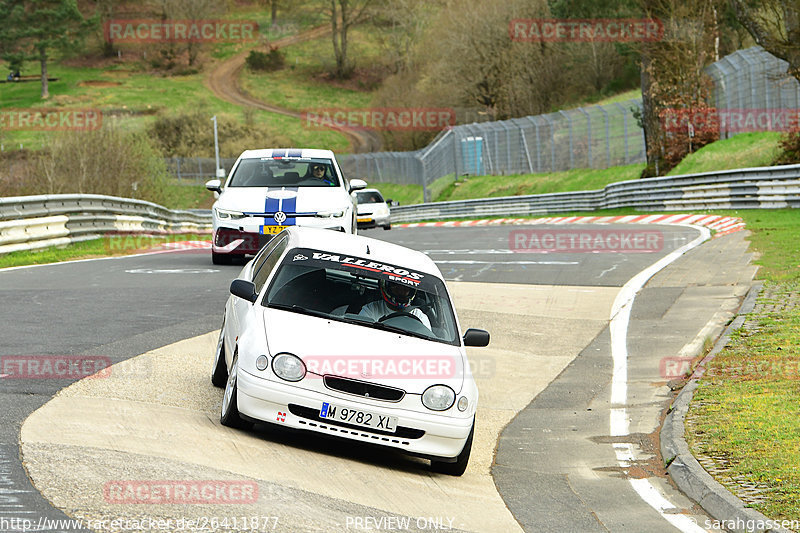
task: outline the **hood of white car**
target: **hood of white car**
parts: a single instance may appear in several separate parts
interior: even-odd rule
[[[388,205],[384,203],[376,203],[372,204],[366,203],[368,204],[358,204],[357,209],[357,213],[360,215],[371,215],[380,216],[389,215],[389,210]]]
[[[403,389],[409,393],[420,394],[432,384],[444,384],[450,386],[457,394],[461,391],[464,377],[465,359],[460,347],[358,325],[280,310],[265,308],[264,317],[269,352],[272,356],[282,352],[289,352],[303,359],[309,372],[320,375],[330,374]]]
[[[344,209],[352,205],[349,196],[341,187],[276,187],[272,188],[260,187],[229,187],[224,190],[217,202],[217,207],[221,209],[251,213],[259,213],[281,211],[288,213],[328,211],[338,209]]]

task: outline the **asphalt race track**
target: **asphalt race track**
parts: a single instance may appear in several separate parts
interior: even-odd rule
[[[382,450],[260,426],[248,432],[221,427],[217,413],[222,391],[211,387],[209,373],[224,301],[240,266],[212,266],[208,250],[188,250],[0,271],[2,353],[0,455],[0,531],[73,531],[76,525],[52,522],[74,518],[100,531],[160,530],[357,531],[403,530],[538,531],[701,531],[706,516],[670,485],[654,455],[654,433],[669,393],[669,371],[718,332],[741,302],[754,274],[741,232],[708,241],[686,252],[655,274],[638,294],[630,282],[642,271],[702,236],[697,227],[649,226],[647,231],[661,234],[656,249],[608,253],[575,248],[549,253],[514,253],[516,231],[550,231],[526,226],[370,230],[361,233],[425,251],[436,261],[448,281],[463,327],[482,327],[493,333],[490,347],[469,350],[481,394],[475,444],[468,471],[461,479],[430,473],[425,461]],[[124,503],[109,496],[109,486],[124,481],[205,481],[237,483],[256,492],[254,500],[195,504]],[[65,390],[75,379],[54,379],[48,363],[65,360],[116,365]],[[26,376],[3,370],[33,359],[40,364]],[[631,226],[605,226],[602,231],[625,233]],[[637,294],[631,305],[619,296]]]

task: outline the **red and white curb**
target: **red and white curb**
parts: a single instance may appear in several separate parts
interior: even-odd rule
[[[739,217],[734,217],[714,215],[704,215],[676,214],[666,215],[660,214],[657,215],[586,216],[527,218],[506,218],[490,219],[394,224],[393,226],[401,228],[430,227],[463,227],[510,224],[517,225],[552,224],[556,225],[575,224],[678,224],[684,225],[689,224],[703,226],[715,231],[714,238],[745,229],[745,222]]]

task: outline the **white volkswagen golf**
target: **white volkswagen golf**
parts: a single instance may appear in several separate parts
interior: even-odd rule
[[[225,388],[221,413],[222,425],[247,428],[257,421],[398,449],[430,460],[434,471],[461,476],[468,465],[474,430],[478,393],[464,347],[488,345],[489,333],[469,328],[463,335],[440,269],[425,254],[370,238],[292,226],[275,237],[244,269],[232,285],[214,361],[212,383]]]
[[[365,188],[367,183],[357,179],[346,181],[332,151],[311,149],[265,149],[244,151],[234,164],[224,186],[219,179],[206,182],[207,189],[220,194],[213,207],[212,259],[214,264],[230,264],[233,259],[255,254],[274,236],[287,227],[296,225],[330,229],[346,233],[357,233],[356,208],[350,193]]]

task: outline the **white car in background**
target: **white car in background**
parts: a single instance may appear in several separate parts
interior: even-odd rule
[[[390,201],[385,200],[378,189],[363,189],[354,192],[357,202],[357,228],[362,229],[374,228],[379,226],[386,230],[391,230],[390,211]]]
[[[433,471],[460,476],[467,468],[474,431],[478,393],[464,347],[488,345],[489,332],[469,328],[463,336],[448,292],[439,269],[426,254],[374,239],[293,226],[280,233],[248,264],[232,284],[213,365],[212,384],[225,388],[221,412],[221,424],[232,427],[249,427],[260,422],[392,448],[431,460]]]
[[[214,264],[230,264],[234,259],[256,254],[271,238],[287,227],[295,225],[329,229],[346,233],[356,233],[357,229],[355,202],[350,193],[367,187],[364,181],[355,179],[348,182],[344,177],[332,151],[312,149],[266,149],[245,151],[237,159],[224,185],[218,180],[210,180],[205,187],[220,195],[212,207],[213,218],[212,259]]]

